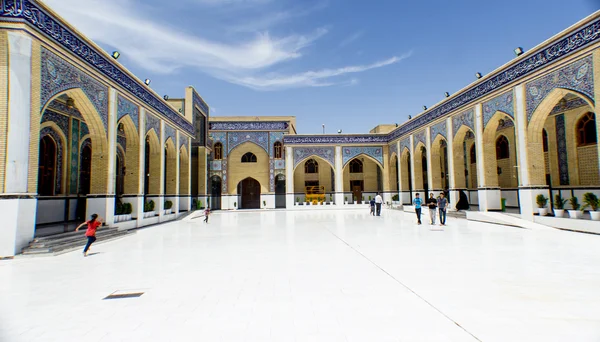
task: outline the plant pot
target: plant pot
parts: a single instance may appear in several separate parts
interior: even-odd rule
[[[570,218],[575,219],[580,219],[582,216],[582,211],[578,210],[568,210],[569,216]]]
[[[600,211],[591,211],[589,212],[592,220],[596,221],[600,221]]]
[[[346,201],[343,203],[346,205],[348,205],[348,202]]]
[[[565,210],[563,209],[555,209],[554,212],[555,217],[560,218],[564,217],[564,214]]]
[[[538,208],[539,217],[540,216],[546,216],[548,213],[548,208]]]

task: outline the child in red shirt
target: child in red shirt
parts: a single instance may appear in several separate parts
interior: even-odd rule
[[[77,227],[75,231],[77,231],[84,226],[87,225],[87,229],[85,235],[89,239],[83,251],[84,258],[86,256],[89,250],[91,245],[96,239],[95,235],[97,230],[102,224],[102,219],[99,219],[97,214],[93,214],[91,217],[91,220],[83,223]]]

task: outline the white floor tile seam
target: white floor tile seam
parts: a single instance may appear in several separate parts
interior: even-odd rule
[[[415,296],[420,300],[425,303],[445,318],[453,323],[474,339],[478,341],[482,341],[480,339],[452,318],[442,311],[432,303],[426,299],[414,290],[405,284],[374,261],[353,246],[348,242],[339,236],[329,229],[325,227],[326,230],[342,243],[366,260],[382,272],[388,277],[401,286],[407,290]]]

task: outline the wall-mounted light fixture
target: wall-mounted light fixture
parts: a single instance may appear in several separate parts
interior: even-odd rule
[[[116,61],[120,56],[120,53],[117,51],[113,51],[111,55]]]
[[[148,86],[150,85],[151,81],[150,79],[145,79],[144,83]]]
[[[475,75],[477,79],[481,79],[483,77],[481,73],[479,72],[478,71]]]
[[[516,56],[519,56],[523,54],[524,53],[524,49],[522,47],[518,47],[514,49],[514,52]]]

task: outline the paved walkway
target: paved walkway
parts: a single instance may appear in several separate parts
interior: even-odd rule
[[[93,247],[91,256],[84,259],[79,251],[55,257],[0,261],[0,341],[162,341],[357,341],[372,342],[395,341],[600,341],[600,236],[553,230],[534,231],[453,219],[443,231],[433,231],[429,225],[415,226],[413,214],[384,210],[381,217],[372,217],[365,211],[277,211],[216,213],[206,226],[201,219],[175,222],[142,230],[130,237]],[[145,292],[140,298],[102,300],[114,291]]]

